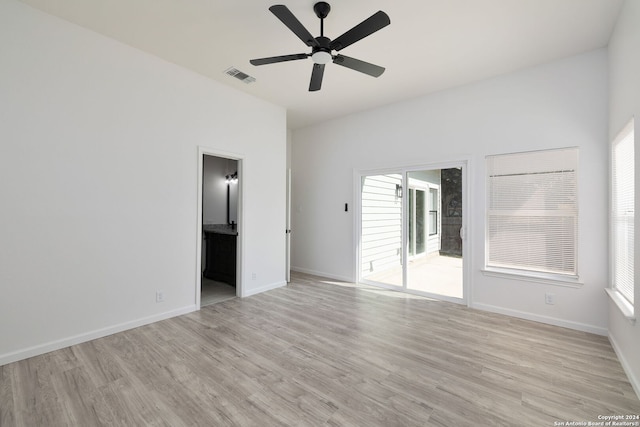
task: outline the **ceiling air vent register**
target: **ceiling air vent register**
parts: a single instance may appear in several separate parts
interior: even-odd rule
[[[234,77],[243,82],[246,84],[248,84],[252,83],[256,81],[256,79],[243,72],[239,70],[234,67],[229,67],[229,68],[225,70],[225,73],[230,76]]]

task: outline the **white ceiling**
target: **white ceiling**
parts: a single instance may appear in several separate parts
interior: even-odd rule
[[[37,8],[120,41],[238,89],[287,108],[289,128],[294,129],[345,115],[498,75],[606,46],[623,0],[356,0],[329,1],[333,10],[325,20],[325,35],[333,39],[379,10],[384,10],[390,17],[392,24],[341,51],[345,55],[386,67],[386,72],[377,79],[334,64],[327,64],[321,92],[307,92],[313,63],[311,59],[260,66],[249,65],[248,59],[309,52],[309,48],[267,10],[275,0],[21,0]],[[281,0],[315,37],[320,34],[319,21],[313,11],[314,0]],[[224,70],[232,66],[256,78],[256,82],[248,85],[225,74]]]

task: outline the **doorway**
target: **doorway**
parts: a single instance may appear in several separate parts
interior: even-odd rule
[[[199,274],[196,293],[196,303],[199,308],[231,299],[241,295],[240,290],[239,269],[240,261],[240,231],[242,226],[241,215],[241,159],[215,153],[207,152],[201,149],[199,155],[199,185],[198,270]]]
[[[463,236],[465,225],[463,210],[466,193],[466,161],[452,164],[430,166],[417,169],[412,168],[359,174],[360,199],[359,226],[360,237],[358,278],[360,282],[460,303],[466,302],[465,267]]]

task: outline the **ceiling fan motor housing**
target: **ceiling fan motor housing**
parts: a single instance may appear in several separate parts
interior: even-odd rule
[[[319,45],[314,47],[313,47],[311,56],[315,64],[325,64],[331,62],[333,58],[331,54],[331,50],[330,45],[331,41],[328,37],[320,36],[315,39]]]

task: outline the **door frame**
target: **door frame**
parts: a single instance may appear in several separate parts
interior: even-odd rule
[[[408,173],[426,170],[435,170],[462,167],[462,205],[463,215],[461,231],[463,260],[463,298],[460,299],[417,291],[406,288],[407,276],[406,269],[403,265],[403,287],[378,283],[374,285],[380,287],[466,305],[470,307],[473,300],[471,277],[471,258],[472,234],[470,230],[470,219],[472,215],[472,207],[470,202],[471,186],[471,160],[467,156],[449,161],[398,166],[373,169],[354,169],[353,173],[354,197],[353,203],[354,209],[354,275],[356,283],[373,284],[362,279],[361,253],[362,215],[362,178],[369,175],[402,174],[403,186],[402,207],[403,211],[402,220],[403,224],[402,231],[403,250],[402,259],[408,261],[408,215],[404,214],[408,211]]]
[[[244,235],[243,231],[244,225],[244,212],[243,208],[244,202],[243,180],[244,172],[244,155],[237,153],[228,152],[208,147],[198,146],[197,190],[196,264],[195,299],[196,310],[200,310],[201,296],[202,260],[202,237],[203,233],[202,229],[203,207],[203,178],[204,166],[203,157],[206,155],[238,161],[238,197],[237,215],[238,219],[237,228],[238,234],[237,238],[236,257],[236,297],[242,297],[243,284],[242,269],[244,257]]]
[[[291,168],[288,168],[286,178],[286,228],[285,232],[286,236],[285,247],[286,254],[285,255],[285,279],[287,283],[291,283],[291,276],[290,278],[291,268],[291,226],[291,198],[292,194],[291,188],[292,172]]]
[[[414,227],[413,239],[407,237],[408,251],[408,260],[417,259],[428,255],[429,244],[433,239],[440,240],[441,236],[441,215],[437,215],[436,228],[437,231],[434,235],[429,233],[430,218],[429,215],[431,211],[428,208],[430,202],[431,190],[437,190],[437,207],[436,212],[441,213],[440,205],[441,205],[440,185],[425,182],[424,185],[416,184],[414,178],[408,177],[407,190],[409,192],[413,189],[413,198],[409,194],[405,193],[409,203],[413,200],[414,211],[412,216],[408,215],[407,233],[411,232],[412,218]],[[426,229],[424,245],[424,251],[419,254],[416,253],[417,225],[417,191],[421,191],[425,193],[424,222]],[[411,214],[410,205],[407,208],[407,213]],[[410,253],[413,248],[413,254]]]

